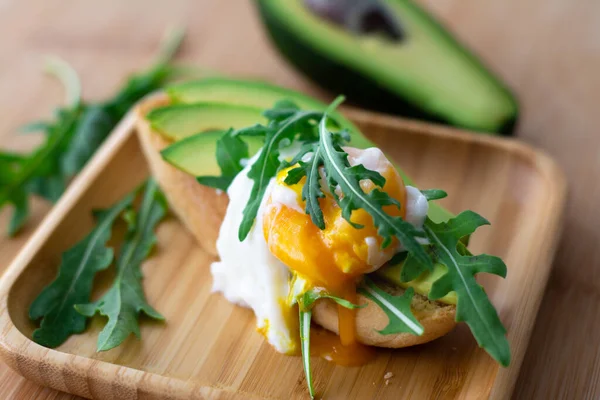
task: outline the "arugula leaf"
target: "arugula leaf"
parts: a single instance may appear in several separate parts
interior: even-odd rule
[[[30,192],[39,196],[53,203],[59,199],[66,187],[66,182],[60,174],[32,178],[27,184],[27,188]]]
[[[226,191],[230,185],[232,181],[231,177],[219,176],[200,176],[196,178],[197,182],[205,186],[224,191]]]
[[[319,146],[312,145],[312,155],[310,161],[306,162],[301,160],[297,161],[298,167],[289,170],[284,181],[287,185],[292,185],[297,183],[306,175],[307,179],[302,189],[302,199],[306,205],[306,213],[310,216],[313,223],[321,230],[325,229],[324,217],[318,199],[326,197],[321,188],[319,169],[323,162]]]
[[[305,375],[311,399],[314,399],[314,388],[312,378],[310,359],[310,331],[312,311],[307,311],[299,310],[299,325],[300,331],[301,351]]]
[[[265,126],[261,124],[256,124],[251,126],[243,128],[237,129],[231,134],[235,136],[254,137],[265,137],[271,128],[272,127]]]
[[[201,176],[197,177],[197,181],[202,184],[207,186],[226,191],[230,184],[237,174],[243,170],[242,160],[249,158],[249,149],[247,144],[238,136],[233,134],[235,130],[231,129],[216,142],[216,159],[222,174],[220,177],[208,176]]]
[[[312,380],[312,376],[310,364],[310,329],[312,313],[312,308],[317,300],[323,298],[333,299],[337,304],[350,309],[360,308],[367,305],[358,306],[344,299],[331,295],[321,288],[314,288],[307,291],[298,297],[299,313],[299,322],[302,358],[306,378],[310,396],[314,399],[314,389]]]
[[[282,121],[292,116],[300,110],[300,107],[292,101],[287,99],[283,99],[276,102],[273,108],[264,111],[263,114],[268,120],[277,121]]]
[[[49,122],[45,121],[36,121],[25,124],[19,128],[18,127],[18,132],[24,134],[44,132],[48,132],[48,128],[52,125]]]
[[[79,119],[77,129],[74,136],[62,158],[61,169],[65,175],[72,176],[79,172],[112,131],[118,122],[122,119],[132,106],[144,96],[160,88],[168,80],[171,75],[169,63],[176,53],[184,37],[184,30],[176,29],[167,32],[160,46],[159,53],[153,66],[148,71],[130,77],[125,84],[113,98],[105,102],[86,105]]]
[[[80,333],[85,329],[86,318],[74,309],[74,305],[89,301],[92,288],[93,280],[97,272],[105,269],[110,265],[113,259],[113,250],[105,246],[110,238],[113,224],[122,212],[132,205],[134,196],[129,195],[112,207],[98,213],[98,221],[96,226],[85,238],[63,254],[58,274],[54,281],[44,288],[31,305],[29,311],[29,318],[35,321],[42,318],[40,327],[33,332],[33,340],[39,344],[48,347],[56,347],[63,343],[71,334]]]
[[[445,191],[438,189],[430,189],[428,190],[421,190],[421,192],[425,197],[428,201],[443,199],[443,198],[447,197],[447,193]]]
[[[24,203],[28,203],[28,196],[29,192],[42,194],[44,198],[55,198],[57,197],[38,183],[40,179],[52,179],[51,188],[65,187],[67,178],[63,176],[57,170],[65,145],[69,141],[73,134],[79,109],[78,104],[72,109],[61,113],[60,121],[50,128],[46,136],[46,141],[30,155],[25,157],[18,165],[11,178],[8,182],[4,182],[0,188],[0,209],[7,203],[12,203],[15,208],[15,214],[9,227],[9,236],[16,234],[24,224],[28,216],[27,207]]]
[[[412,255],[408,255],[402,264],[402,268],[400,272],[400,278],[402,282],[408,282],[413,280],[419,277],[423,272],[428,271],[427,267],[423,265],[416,259]],[[431,255],[431,246],[427,246],[428,251]]]
[[[24,159],[23,155],[18,153],[7,151],[0,151],[0,165],[9,165],[12,163],[17,163],[23,161]]]
[[[8,233],[9,236],[14,236],[19,229],[23,226],[26,221],[27,216],[29,211],[29,207],[27,199],[23,192],[18,192],[12,196],[11,201],[14,205],[14,210],[11,218],[9,222]]]
[[[387,262],[387,266],[388,265],[392,266],[397,265],[405,261],[408,255],[409,254],[405,251],[401,251],[397,253]]]
[[[161,87],[172,76],[172,70],[168,64],[177,50],[183,38],[184,31],[178,30],[168,33],[162,45],[157,61],[149,71],[130,78],[114,98],[102,103],[87,104],[81,100],[81,87],[75,71],[65,62],[57,58],[50,59],[47,66],[47,71],[58,78],[66,88],[67,106],[56,110],[54,122],[34,122],[22,128],[25,132],[41,131],[45,133],[45,142],[29,154],[19,155],[19,160],[13,161],[11,174],[1,165],[6,163],[5,157],[0,157],[0,208],[12,204],[15,209],[7,232],[11,237],[20,230],[28,218],[28,209],[27,204],[29,195],[36,194],[54,203],[64,191],[71,178],[80,171],[127,111],[140,99],[147,94]]]
[[[84,316],[91,317],[97,313],[108,317],[108,322],[99,335],[97,345],[97,351],[106,351],[118,346],[133,332],[139,339],[140,335],[138,319],[140,312],[144,312],[148,317],[164,321],[164,317],[147,303],[142,286],[141,264],[147,257],[156,242],[154,230],[158,222],[164,217],[167,208],[166,202],[155,181],[150,179],[146,184],[144,196],[138,213],[129,213],[129,228],[117,262],[117,276],[111,288],[96,302],[76,305],[75,309]]]
[[[300,310],[309,310],[313,307],[315,302],[320,299],[330,299],[334,301],[338,304],[346,308],[350,309],[354,309],[366,307],[367,304],[361,305],[357,305],[350,302],[342,298],[329,294],[325,289],[321,288],[313,288],[300,295],[297,300]]]
[[[69,65],[58,59],[50,59],[47,68],[47,72],[57,77],[65,86],[67,100],[70,106],[56,110],[57,123],[47,126],[45,142],[29,155],[13,155],[12,160],[6,154],[3,158],[4,162],[11,161],[12,172],[9,179],[4,178],[0,187],[0,209],[6,204],[12,204],[14,208],[13,215],[8,226],[8,235],[13,237],[22,227],[28,218],[28,196],[29,192],[40,193],[47,198],[56,197],[38,183],[40,179],[53,179],[52,187],[64,187],[66,178],[56,172],[60,157],[67,143],[72,137],[81,108],[80,93],[80,85],[76,73]]]
[[[60,169],[63,174],[67,176],[72,176],[79,172],[100,146],[119,120],[119,115],[114,115],[102,105],[91,105],[85,107],[79,118],[76,130],[71,141],[60,160]]]
[[[381,246],[385,247],[390,244],[393,236],[397,237],[404,248],[422,264],[432,269],[433,264],[430,258],[416,239],[425,235],[418,230],[413,225],[399,217],[390,216],[383,210],[383,206],[394,205],[400,207],[399,203],[385,192],[376,187],[367,194],[362,189],[359,182],[364,179],[369,179],[377,186],[382,187],[385,183],[385,179],[375,171],[369,171],[363,165],[350,166],[347,160],[348,156],[335,141],[332,133],[327,129],[326,124],[327,117],[324,116],[319,125],[319,143],[323,156],[323,161],[326,172],[326,177],[331,191],[334,195],[342,211],[342,216],[350,223],[354,225],[351,220],[351,215],[354,210],[363,209],[371,215],[374,224],[378,229],[378,233],[384,240]],[[335,193],[338,184],[344,196],[339,198]]]
[[[402,296],[394,296],[382,290],[366,275],[363,277],[363,283],[359,288],[360,293],[374,302],[384,311],[389,320],[388,324],[383,330],[377,331],[382,335],[402,333],[409,333],[420,336],[425,330],[413,314],[410,307],[414,292],[412,287],[406,289]]]
[[[510,362],[510,351],[508,342],[505,335],[506,331],[499,318],[497,312],[484,291],[475,278],[475,274],[483,272],[494,274],[504,278],[507,272],[505,264],[500,258],[484,254],[476,256],[462,254],[458,251],[460,238],[471,234],[480,226],[490,224],[487,220],[473,211],[465,211],[447,222],[436,224],[428,219],[425,224],[425,230],[437,257],[437,261],[445,265],[448,269],[447,273],[434,282],[429,294],[430,299],[435,300],[443,297],[452,291],[456,292],[458,298],[456,319],[467,323],[479,345],[485,349],[489,354],[503,366],[508,366]]]

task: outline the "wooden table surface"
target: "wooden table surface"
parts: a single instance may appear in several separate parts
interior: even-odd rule
[[[472,0],[426,0],[425,4],[514,88],[520,99],[522,114],[517,133],[520,139],[544,150],[556,158],[568,176],[570,191],[565,223],[553,271],[514,395],[518,399],[596,399],[600,396],[600,162],[600,2],[593,0],[506,0],[499,2]],[[50,116],[50,111],[62,98],[60,87],[40,73],[43,56],[56,53],[71,62],[81,75],[85,96],[90,99],[100,99],[113,93],[124,75],[149,64],[164,27],[181,22],[189,27],[189,35],[181,55],[181,60],[230,74],[260,77],[320,96],[325,95],[285,64],[269,45],[249,2],[229,0],[109,0],[101,2],[86,0],[0,0],[0,146],[20,151],[29,148],[40,140],[34,136],[18,136],[14,131],[26,121]],[[0,363],[0,399],[69,399],[74,397],[29,382]],[[0,238],[0,268],[4,270],[50,207],[40,201],[35,201],[32,221],[17,239]],[[9,214],[5,211],[0,214],[0,227],[4,229]]]

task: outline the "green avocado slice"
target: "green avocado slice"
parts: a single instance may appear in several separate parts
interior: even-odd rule
[[[212,130],[193,135],[178,141],[161,151],[162,158],[170,164],[187,173],[194,176],[217,176],[221,175],[220,169],[216,162],[211,160],[215,159],[217,141],[221,138],[226,131],[224,130]],[[261,139],[254,137],[247,137],[245,140],[249,147],[249,154],[256,154],[263,144]]]
[[[376,0],[369,3],[380,3],[387,17],[401,28],[402,34],[400,40],[393,40],[379,33],[355,32],[308,7],[307,3],[337,4],[346,12],[348,8],[364,6],[367,1],[338,1],[320,2],[305,0],[256,0],[263,21],[275,45],[290,62],[319,85],[334,92],[347,95],[350,100],[365,107],[391,113],[445,122],[456,126],[478,131],[507,133],[512,130],[518,111],[517,102],[509,90],[430,16],[410,0]]]
[[[381,268],[374,273],[387,281],[403,288],[413,287],[416,293],[427,296],[434,282],[447,272],[447,267],[442,264],[436,263],[432,272],[426,272],[417,278],[409,282],[403,282],[400,278],[402,266],[402,263],[392,266],[388,265]],[[456,292],[449,292],[447,295],[437,301],[448,304],[457,304]]]
[[[266,119],[262,115],[262,109],[222,103],[212,103],[204,102],[191,104],[177,104],[156,108],[149,112],[146,117],[153,129],[168,139],[175,141],[181,140],[194,134],[206,131],[232,128],[240,128],[260,123],[266,123]]]

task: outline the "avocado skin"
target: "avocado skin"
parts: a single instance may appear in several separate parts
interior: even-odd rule
[[[269,9],[263,0],[256,0],[261,18],[272,41],[281,53],[288,61],[317,85],[334,93],[344,94],[352,104],[379,112],[401,115],[408,118],[421,119],[436,123],[444,123],[471,130],[477,130],[476,128],[458,125],[445,120],[406,101],[393,92],[372,79],[328,58],[304,43],[290,32]],[[470,53],[463,49],[461,45],[440,26],[436,23],[436,28],[474,62],[478,64],[481,70],[507,93],[515,105],[515,110],[518,110],[517,101],[510,91],[503,85]],[[518,112],[513,117],[505,121],[495,132],[508,136],[512,135],[517,122]],[[411,3],[415,11],[423,14],[427,14],[422,9]]]

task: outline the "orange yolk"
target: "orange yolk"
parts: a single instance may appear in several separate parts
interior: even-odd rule
[[[331,194],[324,190],[326,197],[319,199],[325,222],[325,229],[321,231],[304,211],[305,205],[301,198],[301,193],[306,177],[295,185],[287,186],[284,182],[288,169],[280,172],[276,178],[276,184],[288,187],[296,193],[297,203],[302,210],[285,204],[275,204],[270,197],[265,211],[263,229],[266,241],[272,254],[313,287],[323,287],[330,293],[356,304],[356,283],[359,277],[376,269],[393,256],[398,246],[397,239],[393,239],[392,244],[384,249],[380,248],[383,239],[378,235],[371,216],[365,211],[361,209],[353,211],[351,221],[364,226],[359,229],[355,228],[342,217],[340,208]],[[343,346],[348,347],[346,354],[359,353],[355,337],[355,311],[338,306],[339,326],[341,345],[335,345],[335,339],[323,339],[323,335],[315,336],[316,350],[326,348],[330,349],[320,353],[329,353],[333,359],[347,365],[349,361],[341,361],[337,355],[344,354]],[[403,181],[390,162],[382,156],[383,160],[378,163],[380,173],[386,180],[383,190],[403,205],[406,204],[406,190]],[[405,209],[392,205],[384,207],[384,211],[391,215],[405,217]],[[361,154],[362,150],[347,148],[350,163]],[[375,187],[371,181],[361,181],[363,191],[368,192]],[[377,257],[370,255],[373,251],[377,251]]]
[[[375,349],[371,347],[363,345],[357,342],[351,345],[343,345],[338,335],[323,328],[315,326],[311,328],[310,343],[310,352],[312,356],[320,357],[339,365],[348,366],[358,366],[363,365],[375,357]]]

